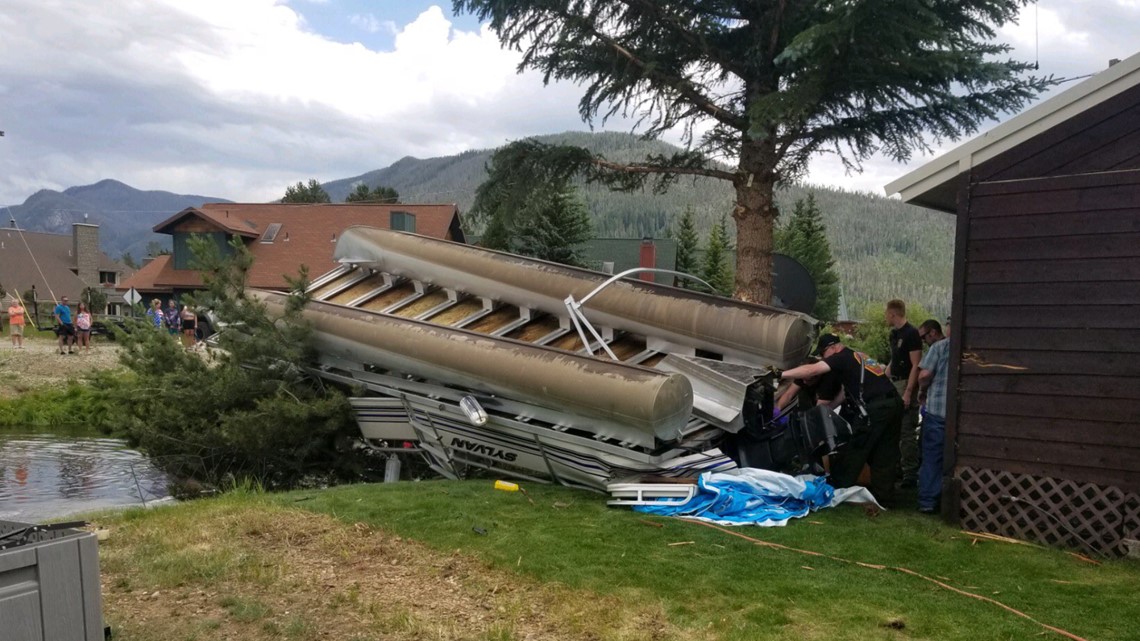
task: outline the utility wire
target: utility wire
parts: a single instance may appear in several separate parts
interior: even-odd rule
[[[1084,75],[1068,78],[1062,78],[1055,81],[1056,84],[1062,84],[1075,81],[1080,80],[1086,79],[1096,75],[1096,73],[1090,73]]]
[[[1035,12],[1034,18],[1035,24],[1035,62],[1034,69],[1039,71],[1039,7],[1040,1],[1038,0],[1034,2]]]
[[[57,299],[36,258],[30,247],[22,230],[17,223],[15,227],[29,254],[36,269],[48,290],[53,302],[60,303]],[[10,216],[11,222],[16,223],[14,215],[9,206],[5,206]]]

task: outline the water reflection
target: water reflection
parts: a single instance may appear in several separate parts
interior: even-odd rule
[[[39,522],[76,513],[123,505],[134,505],[168,498],[166,477],[138,452],[127,448],[123,441],[90,434],[82,430],[46,431],[6,429],[0,432],[0,519],[30,522]]]

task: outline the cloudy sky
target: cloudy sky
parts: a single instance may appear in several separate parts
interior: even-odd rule
[[[203,194],[243,201],[265,201],[280,197],[286,185],[312,176],[327,181],[381,168],[404,156],[429,157],[494,146],[529,135],[586,129],[576,112],[579,89],[570,85],[544,86],[536,73],[515,74],[518,53],[503,50],[494,35],[469,16],[452,16],[449,4],[409,0],[3,0],[0,7],[0,131],[0,204],[18,204],[39,188],[60,189],[113,177],[138,188]],[[1102,70],[1110,58],[1125,58],[1137,52],[1140,23],[1140,0],[1042,0],[1024,11],[1021,24],[1002,33],[1023,60],[1039,57],[1042,73],[1072,78]],[[838,165],[825,159],[813,164],[809,181],[882,193],[882,185],[907,171],[907,167],[874,158],[860,175],[848,176]],[[622,123],[610,123],[609,129],[625,130]]]

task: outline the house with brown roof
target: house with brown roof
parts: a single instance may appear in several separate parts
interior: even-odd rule
[[[50,312],[56,301],[66,295],[74,305],[78,303],[85,288],[101,288],[108,300],[108,310],[93,310],[97,313],[116,312],[124,299],[114,288],[132,272],[125,265],[113,260],[99,249],[99,225],[74,223],[71,235],[28,231],[19,229],[13,220],[8,227],[0,229],[0,284],[9,295],[17,294],[22,297],[34,291],[34,299],[23,301],[31,313],[38,306],[42,315]]]
[[[263,204],[209,203],[199,207],[185,209],[155,226],[154,232],[173,236],[173,253],[153,258],[129,279],[119,285],[119,290],[136,289],[145,299],[158,298],[164,301],[203,287],[200,272],[194,268],[189,242],[192,235],[208,237],[226,252],[230,238],[238,236],[254,257],[247,284],[252,287],[275,290],[288,290],[287,276],[295,276],[302,265],[307,266],[311,275],[320,275],[338,266],[332,255],[340,233],[349,226],[360,225],[404,231],[465,243],[457,206],[453,204],[379,204],[375,203],[297,204],[272,203]]]

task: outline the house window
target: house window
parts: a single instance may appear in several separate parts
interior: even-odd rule
[[[117,283],[117,273],[112,271],[99,271],[99,284],[109,284],[113,285]]]
[[[184,270],[196,268],[193,253],[190,248],[189,239],[193,236],[203,237],[212,241],[217,247],[222,256],[229,256],[233,254],[233,249],[229,246],[226,232],[197,233],[175,232],[173,236],[173,264],[175,269]]]
[[[392,230],[416,233],[415,215],[411,213],[402,211],[392,211],[390,214],[390,229]]]

